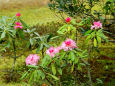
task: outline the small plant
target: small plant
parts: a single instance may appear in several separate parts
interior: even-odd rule
[[[18,40],[16,39],[24,39],[24,36],[23,27],[20,21],[20,17],[19,13],[17,14],[15,15],[17,16],[10,18],[6,17],[2,17],[2,19],[0,21],[0,36],[1,46],[2,44],[1,48],[1,52],[3,52],[7,50],[8,48],[9,50],[13,48],[14,56],[13,55],[14,59],[13,66],[11,75],[11,79],[13,76],[13,72],[15,68],[15,64],[17,56],[16,55],[16,43],[14,43]]]
[[[59,36],[64,36],[63,39],[64,37],[63,41],[64,40],[67,38],[75,39],[76,37],[76,28],[71,24],[73,20],[72,21],[70,17],[66,18],[65,22],[66,20],[66,24],[65,24],[60,28],[59,29],[57,32],[59,32],[57,33],[61,35]]]

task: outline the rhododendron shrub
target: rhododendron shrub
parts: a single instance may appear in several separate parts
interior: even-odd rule
[[[68,67],[66,68],[68,72],[73,72],[74,70],[74,65],[76,65],[80,66],[80,59],[84,59],[82,58],[87,57],[87,56],[86,52],[88,51],[83,51],[79,49],[78,48],[76,44],[75,37],[76,28],[71,24],[71,18],[68,17],[65,21],[66,21],[66,24],[60,28],[57,32],[59,33],[59,36],[61,40],[59,42],[61,43],[58,45],[54,45],[57,47],[52,46],[52,43],[51,45],[50,43],[51,47],[47,47],[46,45],[47,41],[43,41],[44,39],[44,35],[42,40],[42,38],[43,37],[38,34],[35,34],[39,37],[34,37],[36,38],[34,39],[35,38],[33,37],[31,37],[31,41],[30,41],[32,44],[32,40],[35,40],[36,40],[36,43],[38,39],[39,40],[41,41],[38,41],[38,43],[43,43],[38,45],[40,45],[39,49],[38,47],[39,52],[37,52],[38,54],[41,50],[41,59],[42,60],[38,61],[38,66],[31,56],[28,56],[28,59],[26,59],[26,63],[27,67],[29,67],[29,69],[33,68],[34,71],[28,72],[29,76],[30,74],[29,80],[32,80],[31,83],[35,81],[33,80],[38,80],[34,77],[32,77],[32,74],[35,75],[35,69],[36,71],[40,71],[44,74],[42,75],[39,74],[35,76],[37,77],[41,76],[42,77],[49,77],[57,81],[58,80],[59,80],[58,76],[62,76],[64,71],[65,67]],[[47,79],[44,78],[42,80],[40,77],[38,81],[40,81],[40,82]],[[44,51],[47,52],[44,55]],[[30,32],[32,31],[26,30]],[[25,74],[26,73],[22,74],[25,75]],[[63,34],[63,38],[62,36]],[[44,50],[43,48],[44,46]],[[45,50],[46,48],[46,51]],[[28,64],[31,64],[29,65]],[[71,65],[73,66],[70,66]]]
[[[11,17],[13,18],[3,16],[0,20],[0,39],[1,44],[0,42],[0,46],[1,50],[0,48],[0,53],[3,54],[2,52],[7,52],[7,50],[12,53],[13,50],[14,54],[12,57],[14,58],[14,60],[11,72],[11,79],[13,79],[13,73],[15,69],[15,65],[17,57],[21,56],[17,54],[17,50],[20,48],[23,50],[26,50],[24,49],[26,48],[22,47],[24,43],[25,43],[25,45],[27,44],[24,42],[27,42],[23,39],[25,39],[25,35],[26,35],[28,34],[24,34],[24,29],[26,29],[25,25],[26,25],[23,21],[20,16],[22,15],[19,13],[17,13],[15,17]],[[21,55],[23,52],[24,51],[22,51]],[[1,42],[1,41],[5,41],[3,42]]]
[[[93,41],[94,47],[96,47],[100,44],[101,44],[102,39],[103,40],[107,42],[107,38],[103,33],[102,23],[99,21],[97,22],[92,23],[95,25],[91,25],[91,30],[89,30],[83,35],[87,36],[86,40],[87,44],[91,39],[92,43]]]
[[[82,52],[76,49],[78,49],[78,48],[75,41],[69,38],[68,38],[63,42],[62,42],[60,46],[58,44],[57,47],[55,47],[51,46],[50,48],[46,50],[46,54],[41,61],[38,61],[39,60],[39,56],[38,58],[36,55],[34,59],[34,55],[30,54],[26,59],[26,66],[27,64],[30,69],[33,68],[34,71],[28,72],[28,76],[30,75],[29,79],[31,79],[33,73],[35,76],[35,70],[37,71],[41,71],[41,73],[37,75],[37,77],[41,76],[42,77],[48,77],[52,78],[57,81],[58,80],[59,80],[58,76],[60,75],[60,77],[63,73],[63,69],[66,67],[68,67],[67,70],[71,69],[70,72],[73,72],[74,71],[73,67],[75,66],[70,67],[72,66],[68,66],[72,64],[75,65],[81,65],[78,62],[81,60],[79,59],[87,56],[86,51]],[[35,80],[37,79],[33,77],[31,83],[35,81],[33,80]],[[45,78],[41,79],[39,78],[40,81],[45,80]],[[44,75],[39,75],[42,73]],[[35,59],[36,57],[37,59],[37,60]],[[37,63],[37,61],[38,62],[38,66]],[[25,75],[25,74],[26,73],[22,74]],[[32,65],[34,66],[29,66]],[[66,66],[63,66],[64,65]]]

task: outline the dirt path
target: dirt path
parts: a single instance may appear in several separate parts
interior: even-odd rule
[[[17,9],[25,7],[32,7],[30,8],[34,7],[38,7],[42,6],[47,5],[49,0],[0,0],[0,9],[6,9],[17,8]]]

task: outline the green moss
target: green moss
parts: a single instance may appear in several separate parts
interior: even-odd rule
[[[0,86],[31,86],[28,84],[23,82],[17,83],[13,82],[9,83],[1,82],[0,80]]]

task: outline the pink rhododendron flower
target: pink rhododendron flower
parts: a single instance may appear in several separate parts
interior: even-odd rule
[[[91,31],[92,30],[96,27],[92,25],[91,27]]]
[[[16,22],[17,27],[18,26],[21,26],[21,23],[20,22]]]
[[[71,18],[69,17],[68,18],[67,16],[66,21],[68,24],[71,20]]]
[[[25,63],[26,61],[26,65],[35,65],[33,66],[37,65],[38,61],[40,58],[41,57],[37,56],[37,54],[31,54],[26,58]]]
[[[24,27],[22,27],[20,22],[16,22],[16,26],[14,26],[15,29],[19,28],[22,29]]]
[[[16,16],[19,17],[22,15],[19,13],[17,13]]]
[[[24,27],[20,26],[14,26],[15,29],[19,28],[22,29]]]
[[[55,53],[59,53],[61,49],[61,47],[57,46],[59,47],[55,48]]]
[[[48,53],[49,57],[50,55],[52,59],[55,55],[55,48],[54,47],[50,47],[46,52],[47,55]]]
[[[93,28],[97,29],[102,28],[102,24],[99,20],[98,22],[94,22],[94,25],[91,26],[91,30],[95,29]]]
[[[57,52],[58,54],[61,48],[60,47],[54,48],[53,46],[49,48],[46,52],[47,55],[48,53],[49,57],[50,55],[52,59],[53,58]]]
[[[64,41],[61,46],[61,49],[64,49],[64,51],[73,50],[71,49],[77,48],[75,41],[71,39],[68,39]]]

